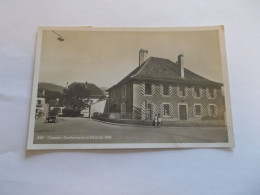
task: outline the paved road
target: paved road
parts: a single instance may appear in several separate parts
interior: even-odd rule
[[[140,126],[142,127],[125,126],[115,125],[84,118],[68,118],[63,117],[59,118],[57,123],[44,123],[44,118],[36,119],[35,128],[34,143],[48,144],[59,143],[208,143],[227,142],[227,131],[226,127],[154,127]]]

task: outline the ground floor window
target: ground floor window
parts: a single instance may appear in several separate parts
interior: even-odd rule
[[[209,116],[216,116],[217,114],[216,109],[216,105],[212,104],[211,103],[208,107],[208,112]]]
[[[123,103],[121,105],[121,114],[126,114],[126,105],[127,104]]]
[[[164,116],[170,116],[170,105],[168,104],[163,104],[164,114]]]
[[[202,114],[202,105],[200,104],[195,104],[194,107],[194,115],[197,116],[201,116]]]

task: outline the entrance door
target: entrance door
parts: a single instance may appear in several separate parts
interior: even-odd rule
[[[146,120],[151,120],[152,115],[151,117],[151,115],[152,105],[148,103],[146,106],[145,115],[146,113]]]
[[[179,114],[180,120],[187,120],[187,106],[185,105],[179,105]]]

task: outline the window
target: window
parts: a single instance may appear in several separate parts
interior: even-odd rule
[[[126,85],[123,85],[121,91],[121,95],[122,97],[126,97]]]
[[[145,119],[147,120],[151,120],[152,118],[152,104],[147,102],[146,101],[145,112]]]
[[[150,83],[145,83],[145,94],[148,95],[152,95],[152,84]]]
[[[126,114],[126,105],[127,104],[123,103],[121,105],[121,114]]]
[[[214,89],[213,88],[209,88],[208,92],[209,90],[209,96],[210,98],[214,98]]]
[[[169,85],[168,84],[164,84],[163,87],[163,95],[169,95]]]
[[[170,116],[170,105],[169,104],[165,104],[163,105],[164,109],[164,116]]]
[[[195,115],[201,115],[201,105],[195,105]]]
[[[110,92],[111,94],[110,93],[111,96],[111,100],[114,100],[115,96],[115,90],[114,89]]]
[[[196,97],[200,97],[200,88],[197,86],[194,87],[194,92]]]
[[[214,105],[209,105],[209,115],[211,116],[215,116],[216,114],[216,106]]]
[[[37,104],[41,104],[41,100],[37,100]]]
[[[185,96],[185,86],[180,86],[180,88],[181,96]]]

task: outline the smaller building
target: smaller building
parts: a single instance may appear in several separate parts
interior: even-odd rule
[[[98,87],[95,84],[86,82],[84,83],[76,82],[72,82],[68,87],[66,94],[68,94],[73,97],[74,96],[81,99],[87,103],[90,104],[94,103],[101,99],[105,97],[105,95],[103,91]]]
[[[58,99],[54,100],[50,100],[49,103],[49,110],[50,110],[54,111],[57,115],[62,116],[63,112],[63,110],[65,107],[62,102]]]
[[[92,104],[91,103],[90,109],[91,107],[90,112],[90,116],[92,117],[96,117],[101,115],[104,114],[105,108],[105,107],[107,100],[106,98],[99,100],[96,102]]]
[[[45,115],[46,113],[47,115],[48,109],[48,104],[46,104],[46,101],[45,90],[38,90],[37,97],[36,108],[35,117],[38,118]]]

